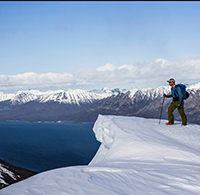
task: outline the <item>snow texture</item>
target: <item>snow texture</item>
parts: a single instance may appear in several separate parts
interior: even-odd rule
[[[0,195],[78,195],[143,195],[200,195],[200,126],[191,124],[182,127],[180,122],[176,122],[174,126],[167,126],[163,123],[167,121],[162,120],[160,126],[157,119],[146,119],[134,117],[114,116],[107,116],[99,115],[93,129],[95,133],[96,138],[101,142],[101,146],[90,164],[86,166],[76,166],[57,169],[41,173],[25,180],[7,187],[0,191]]]

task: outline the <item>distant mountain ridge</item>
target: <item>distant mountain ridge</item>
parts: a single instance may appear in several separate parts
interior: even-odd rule
[[[101,100],[92,105],[86,110],[79,113],[79,118],[75,121],[85,120],[89,118],[91,119],[91,122],[97,118],[98,114],[114,115],[133,116],[137,116],[147,118],[159,118],[163,99],[163,93],[170,93],[170,86],[162,86],[155,89],[141,89],[143,90],[134,89],[130,90],[123,94],[121,93],[116,96],[112,96]],[[188,121],[189,123],[193,123],[200,124],[200,83],[193,85],[187,87],[187,91],[190,93],[190,97],[185,101],[185,111],[187,115]],[[167,110],[173,98],[165,98],[163,111],[162,118],[167,119]],[[175,120],[181,120],[177,110],[174,112],[175,116]]]
[[[118,89],[114,89],[104,88],[100,90],[85,91],[87,90],[76,89],[74,90],[70,89],[66,91],[62,90],[51,91],[43,92],[36,90],[19,91],[15,94],[7,94],[0,92],[0,102],[9,100],[13,105],[20,104],[24,104],[33,101],[37,101],[41,103],[45,103],[49,101],[55,101],[53,102],[63,103],[67,104],[67,103],[71,104],[75,104],[79,105],[81,103],[93,103],[93,102],[111,95],[120,93],[121,91]]]
[[[94,90],[88,91],[79,89],[66,91],[62,90],[42,92],[36,90],[20,91],[15,94],[5,94],[0,91],[0,121],[25,121],[38,122],[51,121],[74,122],[79,123],[83,122],[86,123],[90,122],[93,123],[99,114],[106,114],[130,116],[138,116],[148,118],[159,118],[160,111],[163,95],[163,93],[170,93],[170,87],[166,85],[153,89],[149,88],[145,89],[140,89],[134,88],[130,90],[124,90],[104,88],[100,90]],[[188,117],[188,121],[190,122],[199,124],[200,118],[200,83],[196,83],[186,87],[191,96],[185,102],[185,109]],[[163,118],[167,118],[167,109],[172,98],[166,98],[165,101],[163,113]],[[180,119],[176,113],[175,111],[175,116]]]

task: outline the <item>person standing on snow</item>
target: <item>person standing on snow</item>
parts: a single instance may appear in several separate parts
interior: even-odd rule
[[[171,87],[171,93],[170,95],[166,95],[164,92],[164,97],[171,98],[169,97],[173,97],[173,100],[171,104],[168,109],[168,120],[169,122],[165,124],[168,125],[173,125],[174,123],[174,118],[173,113],[175,109],[178,109],[178,113],[179,113],[182,119],[182,126],[186,126],[187,124],[187,118],[184,111],[184,102],[182,96],[181,89],[180,87],[175,85],[175,80],[172,78],[168,80],[167,81]]]

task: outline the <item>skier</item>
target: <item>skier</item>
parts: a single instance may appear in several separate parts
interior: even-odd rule
[[[175,109],[178,109],[178,113],[179,113],[182,119],[182,126],[186,126],[187,124],[187,118],[184,111],[184,102],[182,96],[181,89],[180,87],[175,85],[175,80],[172,78],[168,80],[167,81],[171,87],[171,93],[170,95],[166,95],[164,92],[164,96],[168,98],[173,97],[173,100],[171,104],[168,109],[168,120],[169,122],[165,124],[168,125],[173,125],[174,123],[174,118],[173,113]]]

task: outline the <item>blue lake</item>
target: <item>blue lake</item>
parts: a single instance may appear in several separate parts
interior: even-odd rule
[[[28,169],[33,171],[40,172],[62,167],[78,165],[87,165],[92,159],[96,153],[100,145],[100,144],[96,139],[93,130],[93,124],[82,124],[60,123],[43,123],[9,122],[0,122],[0,159],[1,159],[13,165]]]

